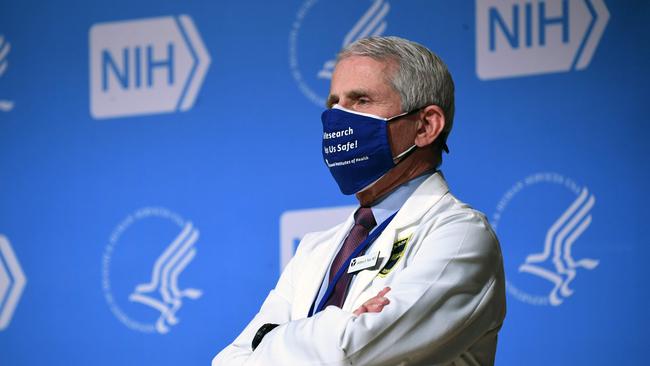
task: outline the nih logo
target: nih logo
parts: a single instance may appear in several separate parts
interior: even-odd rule
[[[5,236],[0,234],[0,331],[4,330],[8,327],[27,281],[24,273],[8,240]]]
[[[603,0],[476,0],[476,37],[477,73],[482,80],[578,70],[583,70],[589,65],[609,19],[609,13]]]
[[[99,119],[181,111],[187,111],[193,106],[211,61],[210,57],[191,18],[185,14],[176,17],[172,16],[94,24],[89,31],[90,67],[90,110],[93,117]]]

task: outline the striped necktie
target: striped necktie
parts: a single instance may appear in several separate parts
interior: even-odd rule
[[[343,266],[348,258],[355,250],[367,237],[372,228],[377,225],[371,209],[367,207],[360,207],[354,215],[355,223],[340,249],[331,266],[329,277],[330,284],[339,270]],[[352,277],[346,270],[339,279],[330,297],[324,306],[334,305],[338,307],[342,306],[344,302],[348,287]]]

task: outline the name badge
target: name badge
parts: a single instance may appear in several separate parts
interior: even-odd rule
[[[379,252],[369,254],[365,255],[354,258],[351,260],[347,273],[355,273],[365,269],[371,268],[376,265],[379,258]]]

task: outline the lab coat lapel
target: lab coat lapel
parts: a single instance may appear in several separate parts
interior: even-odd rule
[[[394,218],[379,237],[372,250],[373,252],[378,250],[380,253],[381,264],[375,270],[365,270],[358,273],[348,293],[343,308],[345,310],[352,311],[351,307],[357,302],[357,298],[372,282],[379,272],[385,265],[388,261],[392,250],[393,244],[396,239],[399,232],[420,220],[448,191],[448,187],[441,173],[437,172],[423,182],[407,200]]]
[[[354,311],[350,307],[354,304],[359,295],[365,290],[375,277],[390,255],[393,239],[395,237],[396,229],[396,220],[399,218],[396,216],[379,237],[374,245],[373,244],[372,252],[379,251],[379,258],[382,261],[378,269],[372,270],[363,270],[357,274],[347,295],[346,300],[343,306],[343,309],[349,311]]]
[[[400,229],[409,226],[422,219],[426,212],[430,210],[448,191],[448,187],[441,172],[436,172],[421,184],[407,200],[395,218],[397,222],[397,228]]]
[[[320,289],[321,284],[329,266],[337,252],[338,247],[350,230],[354,223],[353,213],[351,214],[345,222],[333,236],[326,238],[323,242],[316,245],[312,252],[308,254],[304,268],[297,279],[296,287],[297,293],[295,299],[295,303],[293,307],[293,319],[299,319],[307,317],[310,309]]]

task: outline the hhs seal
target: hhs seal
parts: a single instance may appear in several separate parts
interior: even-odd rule
[[[324,106],[335,63],[336,54],[337,50],[350,44],[359,39],[371,36],[380,36],[384,34],[388,25],[386,18],[390,10],[390,5],[387,0],[375,0],[363,2],[328,1],[318,4],[318,0],[306,0],[297,13],[289,37],[289,64],[293,77],[302,93],[310,100],[319,106]],[[323,26],[323,21],[335,23],[336,27],[318,28]],[[313,10],[316,5],[320,6]]]
[[[105,249],[102,264],[102,285],[105,298],[112,312],[123,324],[132,329],[148,333],[156,332],[160,334],[169,333],[170,327],[179,323],[178,313],[187,300],[194,300],[201,297],[203,291],[193,288],[179,288],[179,277],[194,258],[197,252],[195,245],[199,237],[199,232],[191,222],[187,222],[178,215],[164,208],[148,207],[141,209],[126,217],[114,230]]]
[[[597,200],[587,187],[581,187],[572,180],[556,173],[538,173],[529,176],[513,185],[504,195],[498,204],[492,219],[493,228],[498,232],[505,251],[510,254],[506,257],[507,289],[510,294],[520,301],[535,305],[548,305],[557,306],[576,293],[575,287],[588,278],[588,272],[597,268],[599,260],[591,258],[576,258],[575,252],[589,253],[589,242],[581,238],[591,225],[593,218],[591,214]]]

